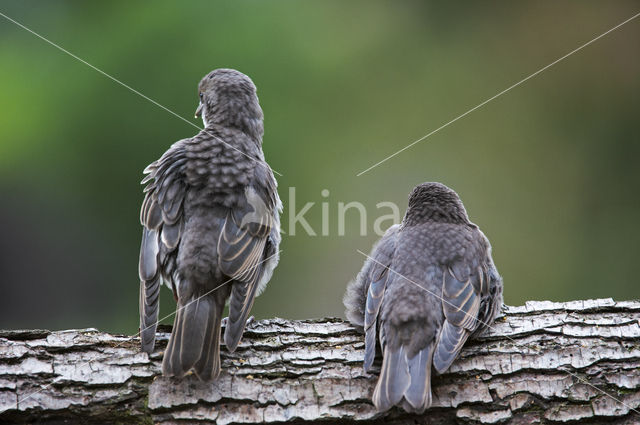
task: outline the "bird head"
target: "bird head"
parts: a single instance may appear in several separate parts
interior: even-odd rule
[[[195,114],[196,118],[202,117],[205,128],[213,123],[226,127],[231,127],[239,129],[251,137],[260,141],[263,134],[263,113],[256,92],[256,87],[250,78],[239,71],[221,68],[212,71],[201,80],[198,87],[199,105]]]
[[[419,185],[414,188],[409,197],[408,207],[403,222],[405,226],[420,224],[427,222],[434,222],[458,224],[470,224],[467,213],[457,193],[443,184],[435,182],[427,182]]]

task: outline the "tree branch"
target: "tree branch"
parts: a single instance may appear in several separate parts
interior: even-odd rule
[[[466,346],[448,373],[433,378],[434,406],[421,416],[412,416],[395,409],[378,415],[369,400],[377,378],[362,371],[364,338],[341,319],[290,321],[281,319],[263,320],[248,326],[242,342],[234,354],[222,350],[223,363],[220,378],[213,383],[202,383],[191,375],[180,382],[160,377],[161,351],[149,356],[139,350],[139,339],[99,332],[92,329],[54,332],[35,330],[0,332],[0,421],[12,423],[78,421],[98,423],[197,423],[215,420],[218,424],[267,422],[392,423],[448,424],[453,423],[604,423],[626,424],[639,423],[640,388],[640,301],[617,302],[607,299],[563,303],[529,302],[523,307],[509,307],[486,334]],[[158,333],[158,351],[166,346],[168,333]]]

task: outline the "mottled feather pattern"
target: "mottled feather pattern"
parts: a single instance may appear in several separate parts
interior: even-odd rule
[[[201,82],[203,118],[207,128],[193,137],[174,143],[161,158],[148,166],[143,180],[145,197],[141,210],[141,221],[144,227],[140,258],[142,347],[147,352],[153,351],[160,281],[164,280],[172,289],[178,305],[173,331],[164,355],[163,372],[166,376],[182,377],[191,369],[202,380],[215,379],[220,371],[219,349],[222,315],[226,301],[230,298],[230,319],[225,332],[228,349],[234,350],[239,342],[254,299],[269,279],[278,261],[278,246],[280,241],[279,216],[282,207],[277,192],[277,184],[261,150],[262,116],[253,84],[249,78],[234,70],[220,69],[208,74]],[[255,221],[243,222],[243,218],[255,211],[247,194],[264,207]]]
[[[254,170],[257,165],[256,161],[263,161],[261,155],[250,153],[257,150],[254,142],[245,135],[236,130],[228,130],[216,125],[212,125],[185,144],[186,156],[188,160],[185,170],[186,181],[190,186],[206,188],[206,197],[202,199],[202,203],[213,202],[231,208],[239,203],[243,202],[244,190],[254,179]],[[223,140],[230,137],[239,144],[238,148],[233,150],[213,137]]]
[[[394,231],[393,250],[384,255],[378,249],[384,245],[386,234],[372,252],[371,257],[390,269],[386,273],[376,273],[370,257],[354,282],[349,285],[345,299],[348,319],[356,325],[363,327],[365,332],[365,371],[370,370],[375,354],[376,345],[373,333],[377,334],[383,357],[382,367],[372,400],[380,412],[398,405],[407,411],[420,413],[430,406],[432,398],[430,384],[432,366],[440,373],[445,372],[458,355],[467,338],[485,327],[481,322],[492,322],[502,303],[502,281],[493,263],[490,244],[477,226],[469,221],[465,209],[455,192],[440,183],[426,183],[415,188],[409,199],[409,207],[401,225]],[[365,288],[367,296],[362,295]]]

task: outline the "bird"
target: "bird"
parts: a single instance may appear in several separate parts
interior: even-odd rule
[[[427,182],[416,186],[409,196],[408,207],[401,223],[391,226],[374,246],[357,277],[349,283],[343,300],[348,320],[365,334],[364,370],[368,373],[372,371],[378,343],[383,357],[381,369],[372,397],[373,404],[381,413],[397,405],[409,413],[423,413],[432,403],[431,384],[432,368],[441,375],[450,367],[468,338],[478,335],[492,323],[502,306],[503,281],[494,264],[489,241],[477,226],[470,221],[462,202],[456,192],[441,183]]]
[[[158,159],[145,168],[142,182],[145,186],[140,219],[143,228],[139,262],[140,292],[140,329],[141,347],[144,352],[153,353],[159,308],[159,294],[162,281],[172,290],[178,307],[169,341],[163,357],[162,371],[164,376],[181,378],[192,371],[202,382],[218,378],[220,371],[220,346],[222,319],[225,303],[229,301],[229,313],[224,334],[224,344],[232,353],[239,344],[255,298],[263,291],[279,261],[281,203],[274,174],[265,160],[262,149],[263,113],[258,100],[256,87],[250,78],[237,70],[220,68],[212,71],[202,78],[198,86],[199,102],[195,118],[202,117],[204,128],[193,137],[177,141]]]

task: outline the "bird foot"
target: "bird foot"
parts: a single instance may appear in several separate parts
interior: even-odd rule
[[[254,322],[255,320],[255,318],[252,314],[247,320],[245,326],[250,324]],[[222,319],[221,324],[222,326],[226,327],[228,320],[228,316]]]

